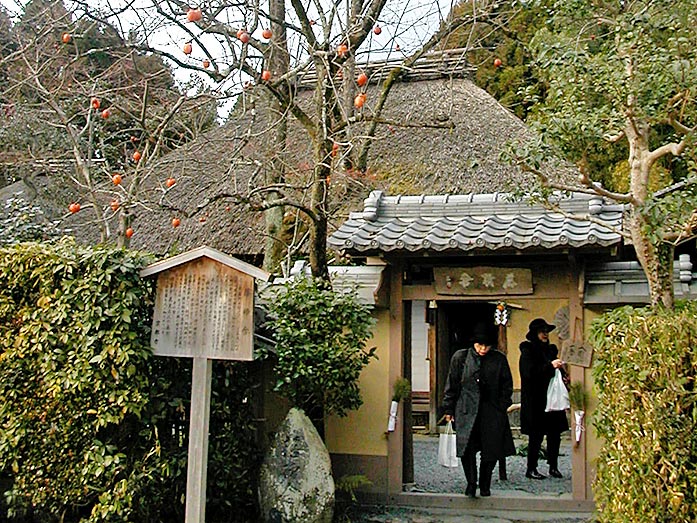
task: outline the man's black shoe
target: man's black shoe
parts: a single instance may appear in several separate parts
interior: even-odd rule
[[[476,496],[476,485],[468,485],[465,491],[465,495],[471,498],[475,498]]]
[[[490,489],[480,489],[480,496],[484,497],[488,497],[491,496],[491,492]]]
[[[540,473],[535,469],[528,471],[525,473],[526,478],[535,479],[541,480],[546,478],[546,476],[545,476]]]
[[[550,468],[549,473],[549,475],[555,478],[561,478],[563,477],[559,470],[556,468]]]

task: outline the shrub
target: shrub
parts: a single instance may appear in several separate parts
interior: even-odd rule
[[[392,400],[398,402],[409,397],[412,391],[411,383],[405,378],[398,378],[395,382],[393,387],[393,391]]]
[[[153,282],[140,279],[137,271],[149,260],[145,255],[106,247],[84,248],[67,239],[53,245],[21,244],[0,250],[0,483],[7,491],[8,514],[0,514],[0,519],[48,522],[108,521],[148,523],[183,520],[191,372],[190,360],[152,357],[149,343]],[[251,385],[248,365],[217,362],[214,371],[209,458],[209,521],[250,521],[256,513],[253,474],[257,459],[248,394]]]
[[[697,303],[681,303],[673,310],[646,308],[641,309],[621,308],[605,314],[592,325],[591,341],[595,347],[594,373],[598,394],[598,409],[595,414],[595,425],[603,443],[598,462],[595,492],[600,522],[687,522],[697,520],[697,415],[697,397],[695,386],[697,359],[694,349],[697,344]]]
[[[278,377],[274,390],[292,401],[294,405],[305,410],[309,414],[321,408],[324,414],[334,413],[342,417],[349,410],[358,408],[362,404],[358,382],[361,371],[375,355],[375,348],[365,349],[374,321],[368,307],[360,304],[355,293],[333,291],[323,280],[308,277],[290,280],[269,304],[269,311],[273,319],[270,324],[276,341],[276,354],[275,371]]]

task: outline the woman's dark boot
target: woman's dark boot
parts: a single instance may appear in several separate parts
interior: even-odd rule
[[[482,461],[480,465],[479,486],[480,492],[480,496],[487,497],[491,495],[491,486],[492,474],[496,461]]]
[[[467,485],[465,493],[468,497],[476,497],[477,479],[476,456],[468,452],[465,452],[461,459],[466,479]]]
[[[549,476],[556,478],[561,478],[563,477],[558,468],[558,460],[560,444],[560,435],[556,433],[547,435],[547,449],[548,453],[547,458],[549,466]]]
[[[547,477],[546,476],[538,472],[537,469],[531,469],[533,470],[529,470],[525,473],[526,478],[535,479],[544,479]]]

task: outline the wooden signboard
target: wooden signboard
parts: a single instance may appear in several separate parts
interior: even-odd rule
[[[253,352],[253,319],[255,278],[268,281],[271,274],[208,247],[202,247],[151,265],[140,271],[141,277],[158,275],[151,341],[155,355],[193,358],[193,362],[185,518],[185,523],[205,523],[207,465],[212,367],[212,359],[237,360],[251,360]]]
[[[562,348],[560,358],[565,362],[574,365],[581,366],[587,368],[591,366],[593,351],[593,347],[589,344],[582,341],[577,342],[573,342],[569,340],[565,340],[562,344]]]
[[[252,360],[253,312],[254,277],[209,258],[203,257],[173,268],[158,275],[151,343],[155,355],[179,357],[202,357],[227,360]]]
[[[532,294],[533,290],[532,281],[532,274],[531,269],[491,267],[472,267],[464,268],[434,267],[434,287],[437,293],[447,295],[517,295]]]
[[[587,368],[591,366],[593,351],[593,346],[584,341],[582,322],[581,318],[576,317],[574,321],[573,335],[571,339],[567,339],[563,341],[561,351],[560,358],[567,363]]]

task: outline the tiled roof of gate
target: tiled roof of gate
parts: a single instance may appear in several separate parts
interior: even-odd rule
[[[492,250],[504,248],[515,249],[596,246],[609,246],[621,241],[620,229],[622,225],[623,207],[619,205],[608,205],[599,197],[575,192],[570,196],[555,195],[555,200],[562,212],[555,212],[524,201],[514,201],[508,193],[422,196],[386,196],[380,191],[373,191],[365,201],[364,211],[352,214],[329,239],[329,246],[350,254],[409,251],[465,251],[477,249]]]

